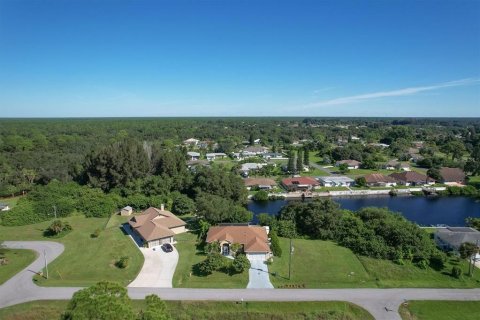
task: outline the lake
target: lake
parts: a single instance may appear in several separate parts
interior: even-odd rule
[[[464,226],[466,217],[480,217],[480,201],[466,197],[438,197],[404,196],[390,197],[392,196],[364,196],[362,197],[337,197],[332,199],[338,203],[342,208],[350,210],[357,210],[362,208],[371,206],[380,207],[386,207],[393,211],[399,212],[409,220],[417,223],[422,226],[428,226],[440,224],[445,224],[451,226]],[[273,200],[275,201],[261,202],[250,201],[247,208],[254,213],[254,222],[256,222],[256,215],[260,213],[267,213],[276,215],[284,205],[288,204],[287,200]],[[298,200],[288,200],[290,201],[300,201]]]

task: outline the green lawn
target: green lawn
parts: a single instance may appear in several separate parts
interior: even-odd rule
[[[293,239],[294,251],[292,257],[291,280],[288,280],[289,254],[289,239],[280,238],[283,254],[281,258],[274,257],[273,264],[269,266],[269,270],[272,274],[270,278],[275,287],[281,287],[287,285],[298,287],[314,288],[375,287],[383,288],[398,287],[412,287],[467,288],[480,287],[480,271],[476,270],[473,279],[465,276],[460,279],[452,278],[449,273],[454,265],[460,266],[465,273],[468,269],[467,261],[458,262],[456,258],[450,258],[445,268],[439,271],[429,268],[424,270],[410,264],[399,265],[387,260],[381,260],[361,256],[357,256],[348,249],[338,246],[334,242],[315,240]],[[273,273],[278,274],[273,277]]]
[[[338,191],[348,191],[350,190],[346,187],[318,187],[320,188],[315,188],[315,191],[317,192],[321,192]]]
[[[36,252],[29,250],[7,249],[0,249],[1,256],[4,256],[7,260],[7,264],[0,265],[0,285],[1,285],[13,276],[26,267],[35,260],[36,256]]]
[[[34,281],[43,286],[88,286],[102,280],[115,281],[125,286],[134,279],[143,265],[143,256],[129,237],[125,235],[119,227],[120,223],[129,217],[113,216],[107,228],[101,232],[99,238],[91,238],[90,234],[99,228],[103,229],[107,222],[107,218],[86,218],[82,216],[73,216],[65,219],[72,225],[73,231],[61,238],[55,239],[44,238],[43,232],[51,223],[51,221],[26,226],[10,227],[0,226],[0,240],[50,240],[60,242],[65,245],[65,251],[49,265],[49,280],[37,276]],[[115,261],[123,256],[128,256],[130,259],[128,267],[124,269],[119,269],[114,266]]]
[[[319,176],[328,176],[329,174],[329,173],[323,170],[318,169],[311,166],[308,172],[301,172],[300,175],[303,176],[314,176],[312,177]]]
[[[281,287],[287,285],[291,285],[309,288],[358,287],[370,287],[374,286],[374,282],[365,269],[355,254],[348,249],[339,246],[330,241],[295,239],[293,241],[293,247],[291,275],[291,280],[288,280],[289,260],[289,239],[280,238],[281,245],[283,254],[281,258],[273,257],[273,264],[269,266],[269,272],[278,274],[275,276],[271,275],[270,278],[275,287]]]
[[[431,268],[428,268],[424,270],[410,264],[403,265],[399,265],[387,260],[381,260],[360,256],[360,260],[371,277],[376,280],[377,286],[382,288],[405,287],[449,288],[469,288],[480,287],[480,271],[476,269],[473,279],[463,275],[462,279],[456,279],[449,274],[454,264],[460,266],[463,271],[467,273],[468,266],[466,261],[457,262],[456,258],[452,258],[447,262],[446,266],[443,270],[437,271]]]
[[[206,258],[202,251],[197,250],[196,243],[197,237],[192,233],[186,233],[175,236],[177,243],[175,246],[179,253],[179,261],[174,275],[173,282],[173,287],[196,288],[246,288],[248,281],[248,270],[240,274],[231,275],[221,272],[215,272],[208,276],[196,276],[193,271],[193,266],[202,261]]]
[[[321,164],[323,158],[318,156],[317,153],[319,152],[315,151],[310,151],[309,154],[309,159],[311,163]]]
[[[480,301],[409,301],[402,305],[399,310],[401,316],[403,320],[449,320],[454,319],[471,320],[475,320],[479,319]]]
[[[167,307],[173,319],[188,319],[207,320],[220,319],[224,320],[249,319],[265,320],[269,319],[282,320],[304,320],[308,319],[327,320],[369,320],[374,318],[367,311],[355,305],[345,302],[246,302],[242,303],[232,302],[183,301],[166,301]],[[40,320],[59,319],[61,314],[67,307],[68,301],[35,301],[0,309],[0,319],[7,320]],[[132,305],[136,313],[145,308],[144,300],[133,300]]]

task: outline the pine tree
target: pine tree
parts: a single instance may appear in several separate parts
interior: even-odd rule
[[[298,172],[302,172],[303,170],[303,156],[304,158],[303,151],[301,150],[299,150],[297,155],[296,164],[296,168]]]
[[[292,173],[296,171],[296,159],[295,157],[296,155],[294,150],[290,150],[289,152],[288,169],[289,172]]]
[[[310,149],[306,148],[304,150],[304,165],[305,165],[309,166],[310,164],[309,154],[309,150]]]

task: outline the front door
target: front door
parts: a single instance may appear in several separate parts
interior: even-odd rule
[[[229,244],[223,244],[222,247],[222,255],[225,255],[226,256],[230,254],[230,251]]]

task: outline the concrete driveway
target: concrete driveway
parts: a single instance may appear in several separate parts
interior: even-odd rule
[[[159,246],[154,248],[139,248],[144,256],[144,263],[142,268],[136,279],[129,284],[128,287],[147,287],[168,288],[172,288],[172,280],[178,262],[179,254],[175,247],[173,251],[166,253]]]
[[[273,289],[274,288],[270,281],[269,276],[268,266],[264,262],[264,260],[258,257],[246,254],[251,264],[251,268],[249,270],[249,280],[247,288],[269,288]]]

